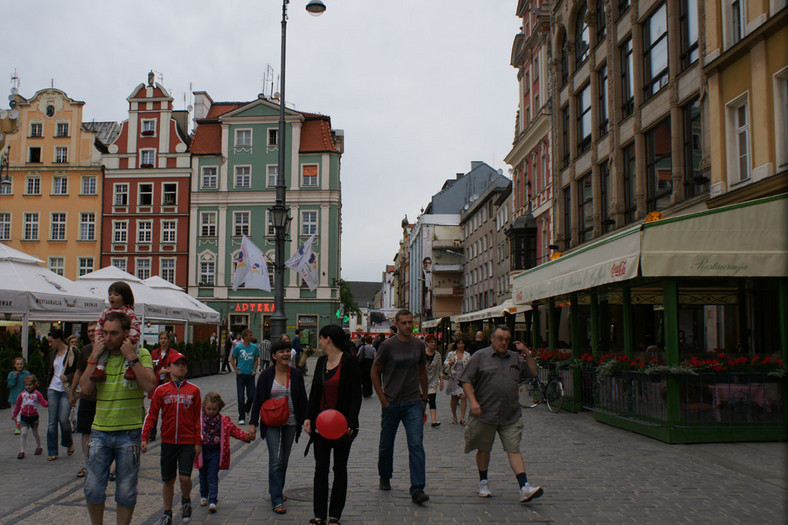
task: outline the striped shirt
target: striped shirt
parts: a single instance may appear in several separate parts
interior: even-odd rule
[[[98,383],[97,388],[97,396],[96,413],[92,429],[107,432],[126,430],[142,429],[145,412],[144,407],[145,392],[136,381],[124,380],[125,365],[126,359],[121,355],[110,354],[105,370],[107,377],[107,381]],[[145,367],[153,369],[150,353],[142,347],[139,351],[140,363]]]

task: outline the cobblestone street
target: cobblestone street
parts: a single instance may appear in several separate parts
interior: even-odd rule
[[[738,444],[670,445],[595,422],[590,414],[550,413],[543,407],[524,412],[525,430],[523,439],[529,481],[545,488],[544,496],[528,505],[519,504],[516,483],[498,441],[491,460],[490,485],[495,497],[483,500],[476,495],[478,479],[473,456],[463,454],[463,426],[452,425],[447,395],[438,394],[440,428],[426,426],[427,488],[431,501],[421,508],[410,502],[407,454],[404,433],[401,429],[396,442],[394,489],[388,493],[379,491],[376,465],[380,407],[375,397],[364,400],[361,418],[362,430],[351,451],[348,500],[342,523],[677,523],[784,523],[786,518],[786,447],[784,443]],[[0,490],[0,520],[4,523],[89,523],[80,480],[74,476],[82,465],[81,451],[68,458],[63,450],[57,461],[48,464],[45,456],[32,456],[34,444],[29,437],[27,460],[17,460],[18,437],[13,435],[9,409],[4,411],[0,433],[3,450],[0,467],[5,474]],[[219,524],[272,523],[306,523],[312,516],[311,493],[314,458],[302,456],[307,440],[303,439],[293,447],[285,490],[288,512],[284,517],[271,513],[267,490],[267,450],[260,440],[248,445],[233,440],[231,469],[220,474],[219,511],[211,516],[199,505],[197,470],[192,498],[195,505],[193,523]],[[155,441],[143,457],[138,500],[133,523],[155,524],[161,513],[161,486],[159,474],[160,441]],[[217,390],[228,403],[223,412],[237,422],[234,376],[218,375],[194,380],[204,393]],[[115,523],[112,485],[107,502],[106,523]],[[40,431],[45,440],[47,413],[43,410]],[[181,523],[176,504],[175,523]]]

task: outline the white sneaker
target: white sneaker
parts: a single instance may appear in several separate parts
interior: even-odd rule
[[[200,498],[200,506],[204,506],[208,505],[208,499],[206,498]]]
[[[209,506],[208,511],[209,509],[209,513],[214,513],[217,511],[217,507],[216,503],[211,503]]]
[[[534,486],[527,483],[521,489],[521,497],[520,502],[525,503],[537,498],[541,497],[543,494],[543,489],[539,486]]]
[[[479,484],[478,495],[481,497],[487,498],[492,497],[492,493],[489,487],[488,480],[480,480]]]
[[[238,425],[245,425],[246,423],[246,422],[244,419],[240,419],[238,423],[240,424]]]

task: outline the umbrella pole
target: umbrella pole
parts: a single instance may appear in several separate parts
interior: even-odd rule
[[[21,341],[23,357],[25,360],[25,362],[29,362],[29,345],[28,341],[29,335],[29,314],[23,314],[22,319],[22,328]]]

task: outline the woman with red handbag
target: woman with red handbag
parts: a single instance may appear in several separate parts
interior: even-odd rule
[[[269,453],[269,491],[273,511],[278,514],[286,514],[283,494],[289,457],[294,439],[297,442],[307,411],[308,401],[303,376],[297,369],[289,366],[291,346],[289,342],[281,339],[272,345],[271,350],[274,366],[269,367],[259,376],[250,420],[249,431],[254,440],[259,420],[261,438],[266,440]]]
[[[304,422],[304,429],[310,436],[310,443],[314,443],[314,451],[316,464],[313,488],[313,508],[315,517],[308,523],[318,525],[325,525],[327,517],[330,525],[338,525],[345,505],[347,492],[347,466],[351,445],[357,434],[359,426],[358,416],[362,401],[362,393],[360,377],[361,369],[356,358],[349,353],[341,351],[345,344],[345,334],[338,325],[326,325],[320,330],[319,339],[320,348],[325,355],[318,359],[315,369],[310,391],[308,418]],[[316,428],[319,414],[328,409],[336,410],[344,416],[347,422],[347,431],[337,439],[329,439],[320,434],[321,430]],[[332,449],[334,458],[334,478],[329,502],[328,488],[330,459]]]

